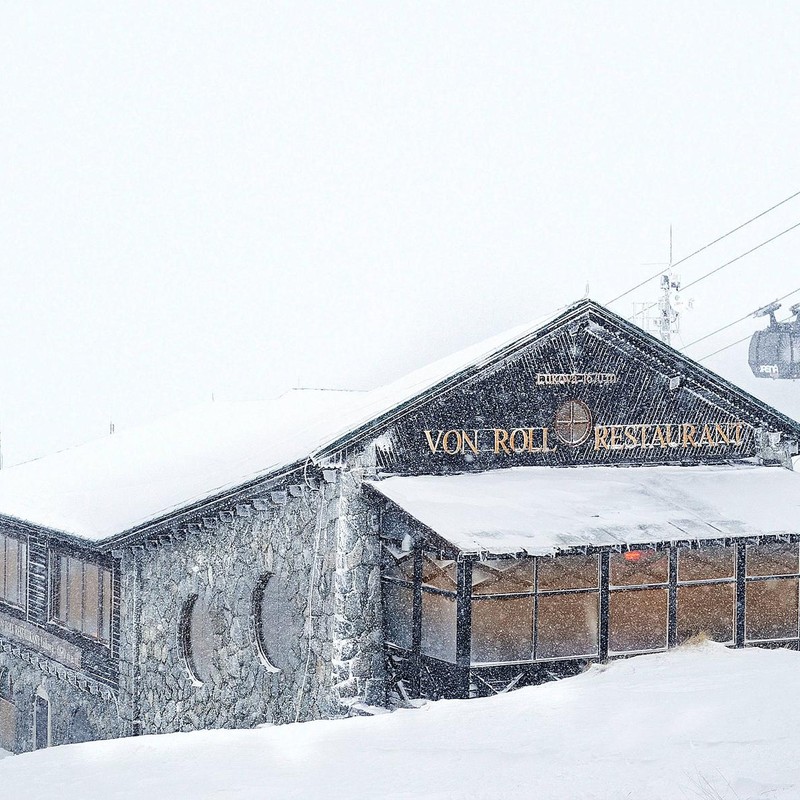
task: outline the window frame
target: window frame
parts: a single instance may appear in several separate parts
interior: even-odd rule
[[[0,547],[3,556],[0,562],[2,569],[0,573],[0,605],[25,613],[28,608],[28,597],[30,552],[29,543],[27,535],[1,531],[0,536]],[[7,558],[8,542],[11,538],[15,541],[17,550],[16,557],[16,577],[18,602],[11,601],[7,595],[7,583],[9,563]]]
[[[62,548],[52,548],[48,554],[48,581],[49,591],[48,614],[48,624],[73,635],[111,649],[114,635],[114,598],[116,578],[113,566],[98,560],[87,559],[84,554]],[[94,568],[97,572],[96,634],[91,633],[87,628],[87,618],[86,575],[87,567]],[[80,628],[73,624],[70,613],[70,562],[80,564],[81,577],[80,618]],[[66,612],[63,617],[60,612],[62,604],[62,566],[66,563],[66,592],[63,596],[63,604]]]

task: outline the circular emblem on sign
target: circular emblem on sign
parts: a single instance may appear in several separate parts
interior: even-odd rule
[[[577,446],[583,443],[589,437],[592,426],[592,417],[588,406],[580,400],[568,400],[559,406],[555,413],[554,426],[558,438],[565,444],[571,446]]]

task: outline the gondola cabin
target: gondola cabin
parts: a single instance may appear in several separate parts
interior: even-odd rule
[[[756,331],[751,338],[749,350],[749,364],[754,375],[761,378],[800,380],[800,303],[790,309],[795,316],[794,320],[778,322],[775,317],[775,311],[779,308],[779,304],[772,304],[758,314],[769,314],[771,324],[765,329]]]

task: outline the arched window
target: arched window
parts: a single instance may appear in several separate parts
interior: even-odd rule
[[[12,680],[8,669],[0,667],[0,748],[13,752],[16,748],[16,706],[14,702]]]
[[[254,639],[262,661],[269,670],[276,672],[288,669],[292,664],[292,650],[298,642],[303,630],[303,618],[285,584],[270,573],[266,573],[257,583],[253,593],[253,605],[252,616]]]
[[[34,749],[42,749],[51,745],[51,730],[50,707],[49,695],[43,686],[38,688],[34,700]]]
[[[12,680],[8,668],[0,667],[0,700],[4,700],[13,701],[13,691]]]
[[[182,610],[179,631],[179,644],[182,658],[193,682],[199,686],[209,679],[214,655],[221,643],[214,631],[208,607],[196,594],[185,602]]]

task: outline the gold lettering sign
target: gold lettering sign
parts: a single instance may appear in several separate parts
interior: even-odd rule
[[[585,443],[595,451],[640,451],[676,449],[694,451],[728,448],[739,449],[743,446],[746,424],[740,421],[721,423],[701,423],[697,422],[629,424],[595,424]],[[548,453],[556,451],[559,447],[550,445],[554,438],[549,427],[520,427],[511,428],[499,427],[476,429],[423,430],[424,437],[430,453],[451,456],[477,455],[481,453],[510,456],[534,453]],[[563,431],[558,438],[565,442]]]
[[[536,378],[536,384],[540,386],[553,385],[563,385],[594,384],[607,385],[617,383],[618,379],[616,373],[611,373],[593,372],[595,373],[537,373]]]
[[[594,425],[594,451],[611,450],[692,449],[708,449],[720,447],[741,447],[743,443],[744,422],[737,422],[706,424],[692,423],[629,424],[625,425]]]

